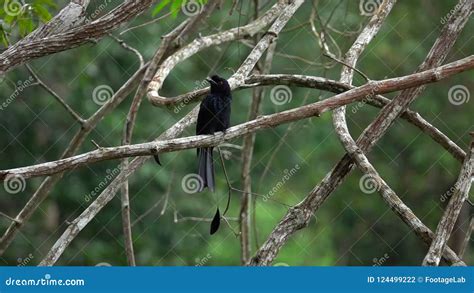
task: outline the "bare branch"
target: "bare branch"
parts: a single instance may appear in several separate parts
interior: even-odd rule
[[[104,207],[112,200],[118,191],[121,184],[135,171],[145,164],[149,157],[142,157],[133,159],[125,170],[121,170],[121,173],[107,186],[90,206],[73,221],[56,242],[40,264],[40,266],[51,266],[57,261],[67,247],[78,234],[100,211]],[[191,124],[195,123],[198,110],[196,106],[194,110],[189,113],[160,136],[158,139],[167,139],[178,136]]]
[[[321,115],[323,113],[362,99],[366,96],[402,90],[441,80],[461,72],[474,68],[474,55],[467,57],[451,63],[429,70],[401,77],[388,79],[380,81],[372,81],[364,85],[342,93],[330,98],[307,105],[273,114],[263,116],[248,122],[229,128],[225,134],[219,133],[212,135],[193,136],[165,141],[152,142],[116,147],[104,148],[79,155],[55,161],[24,167],[0,171],[0,180],[5,180],[6,175],[17,175],[26,178],[45,175],[49,175],[92,163],[101,161],[128,157],[152,155],[157,153],[174,151],[192,148],[212,146],[261,129],[271,128],[281,124]]]
[[[20,41],[0,54],[0,72],[6,72],[17,66],[36,58],[45,56],[77,47],[89,41],[98,39],[115,29],[121,24],[129,20],[142,12],[152,5],[155,0],[147,0],[139,1],[127,0],[106,15],[95,21],[76,27],[66,30],[62,26],[59,32],[54,28],[54,35],[47,28],[50,26],[45,26],[44,32],[33,33],[32,38],[26,37],[24,41]],[[82,5],[78,11],[82,15],[84,9]],[[56,24],[62,25],[60,18]]]
[[[74,155],[79,149],[90,132],[96,127],[103,117],[110,113],[114,109],[127,97],[138,84],[143,76],[148,65],[145,66],[137,70],[125,84],[98,110],[92,115],[75,135],[60,158],[65,158]],[[2,255],[9,246],[19,231],[30,218],[55,185],[62,177],[64,173],[60,173],[51,177],[47,177],[40,185],[39,187],[16,217],[16,221],[12,222],[0,240],[0,255]]]
[[[347,153],[324,178],[321,183],[314,188],[305,199],[289,211],[274,229],[267,240],[260,249],[251,261],[250,265],[265,265],[270,263],[283,245],[291,235],[308,224],[314,213],[352,170],[354,166],[353,161]],[[369,152],[374,145],[385,133],[395,118],[403,112],[414,98],[423,90],[423,87],[415,87],[403,91],[390,103],[383,109],[374,122],[369,125],[357,141],[357,143],[362,152]],[[471,12],[472,7],[464,7],[450,18],[445,25],[440,35],[429,54],[431,56],[443,55],[445,51],[448,51],[454,43],[468,19]],[[451,251],[445,250],[444,256],[448,262],[453,263],[459,262],[459,258]],[[423,63],[419,70],[425,70],[435,63],[436,58],[431,61]]]
[[[289,6],[295,4],[284,4],[283,1],[279,1],[274,6],[258,19],[244,26],[235,28],[209,36],[198,38],[169,57],[164,61],[162,65],[156,73],[155,76],[149,86],[148,93],[148,98],[153,105],[157,106],[168,105],[169,98],[163,97],[159,95],[159,91],[168,75],[175,66],[200,51],[211,46],[215,46],[226,42],[236,40],[254,35],[272,22]],[[235,85],[230,79],[231,86],[235,87]],[[246,76],[241,77],[245,78]]]
[[[462,207],[469,195],[469,191],[473,180],[474,162],[474,132],[471,133],[472,138],[469,151],[462,166],[458,179],[454,186],[454,192],[450,199],[443,215],[438,225],[430,247],[423,261],[423,266],[438,266],[444,249],[453,229]]]
[[[38,84],[54,97],[61,105],[81,126],[85,124],[86,121],[78,114],[66,103],[62,97],[58,95],[58,94],[42,81],[39,77],[34,71],[31,66],[27,64],[26,66],[28,70]]]
[[[255,210],[252,211],[250,206],[252,191],[251,187],[252,181],[250,174],[253,153],[255,140],[255,133],[251,133],[243,137],[242,160],[242,167],[241,176],[244,194],[242,194],[241,205],[239,216],[240,222],[241,263],[244,264],[249,260],[251,251],[250,238],[250,231],[251,225],[250,214],[251,212],[255,213]],[[264,92],[263,88],[254,88],[253,93],[253,97],[248,116],[249,121],[257,118],[260,112],[260,105],[263,98]],[[275,40],[269,47],[263,65],[262,73],[266,74],[270,72],[272,62],[276,47],[277,42]],[[258,1],[256,1],[254,6],[258,6]],[[253,217],[253,221],[255,221],[255,217]]]
[[[474,230],[474,217],[471,217],[470,224],[469,222],[468,230],[465,235],[465,237],[460,249],[459,256],[462,259],[466,251],[471,238],[472,233]]]

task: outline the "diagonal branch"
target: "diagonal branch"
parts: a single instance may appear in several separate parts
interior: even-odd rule
[[[312,191],[308,195],[304,200],[287,212],[287,213],[274,229],[266,241],[250,262],[251,265],[266,265],[270,263],[290,236],[300,229],[307,225],[315,212],[329,196],[342,182],[348,174],[352,171],[354,164],[350,156],[346,154]],[[422,92],[423,87],[415,87],[403,91],[390,103],[384,107],[375,120],[366,128],[357,141],[357,144],[361,151],[366,153],[370,151],[374,145],[386,132],[395,118],[399,116],[408,106],[413,99]],[[441,55],[446,49],[448,50],[454,43],[468,19],[471,12],[472,6],[458,11],[448,20],[429,54],[431,56]],[[446,260],[451,263],[456,263],[461,260],[450,250],[445,250],[443,255]],[[425,70],[437,62],[431,61],[424,62],[418,71]]]
[[[74,155],[79,149],[88,135],[98,124],[101,120],[121,103],[132,91],[139,83],[147,67],[147,64],[137,70],[110,99],[85,122],[80,129],[74,136],[60,158],[65,158]],[[0,255],[2,255],[12,242],[19,231],[31,217],[56,184],[62,177],[65,173],[59,173],[53,176],[48,177],[43,181],[35,192],[15,218],[16,221],[12,222],[0,239]]]
[[[154,0],[145,0],[141,1],[127,0],[107,14],[95,21],[65,30],[62,26],[58,33],[56,27],[50,31],[50,26],[46,26],[40,31],[32,33],[32,37],[27,37],[13,45],[0,54],[0,72],[6,72],[33,59],[49,55],[77,47],[87,42],[96,40],[115,29],[121,24],[131,19],[141,13],[153,4]],[[80,5],[80,16],[84,12],[84,8]],[[62,25],[61,20],[63,19],[58,19],[57,25]],[[89,1],[80,1],[84,3]]]
[[[467,57],[433,69],[405,76],[378,81],[374,81],[324,100],[296,108],[269,115],[261,116],[251,121],[229,128],[225,134],[194,136],[164,141],[152,142],[115,147],[103,148],[76,156],[31,166],[0,171],[0,180],[4,180],[9,175],[23,176],[25,179],[37,176],[49,175],[92,163],[107,160],[129,157],[150,155],[162,152],[169,152],[192,148],[214,146],[225,141],[262,129],[274,127],[281,124],[321,115],[323,113],[362,99],[367,96],[413,88],[424,84],[436,82],[461,72],[474,68],[474,55]]]
[[[423,261],[423,266],[438,266],[442,255],[458,217],[461,209],[465,201],[467,200],[473,179],[474,163],[474,132],[470,132],[472,137],[469,151],[463,164],[457,181],[454,186],[455,190],[438,225],[429,250]]]
[[[403,202],[381,177],[358,146],[350,134],[347,125],[345,117],[345,106],[334,111],[333,122],[339,138],[342,143],[344,148],[354,161],[359,168],[377,184],[378,190],[382,197],[394,211],[426,244],[430,244],[433,234],[416,216]],[[422,65],[420,66],[420,70],[430,68],[441,65],[450,50],[452,44],[446,46],[441,42],[436,42]],[[399,112],[394,115],[390,112],[382,123],[390,125],[393,121],[401,112]],[[460,6],[460,9],[465,9],[466,15],[472,7],[468,6]],[[417,95],[407,98],[413,100],[421,93],[422,88]],[[396,103],[401,98],[397,97],[392,103]],[[438,48],[443,44],[443,50],[439,52]],[[466,1],[462,0],[460,4],[466,5]],[[436,55],[430,53],[434,51],[438,51]],[[405,108],[408,107],[409,103],[404,105]],[[441,257],[441,251],[438,256]]]
[[[77,235],[90,221],[113,197],[117,191],[116,187],[122,184],[128,177],[145,163],[148,158],[137,158],[131,161],[126,171],[122,171],[120,174],[101,194],[73,223],[63,234],[53,247],[41,264],[42,265],[50,265],[54,264],[66,248]],[[178,136],[188,126],[195,122],[199,108],[195,107],[191,112],[160,136],[158,139],[169,139]],[[260,41],[258,46],[253,50],[244,62],[240,69],[240,73],[245,78],[250,72],[258,60],[269,44],[266,39]],[[275,23],[272,27],[275,27],[275,31],[279,32],[284,25],[290,18],[303,1],[294,1],[294,5],[290,6],[291,9],[287,9],[283,15]],[[154,154],[157,152],[154,149]]]

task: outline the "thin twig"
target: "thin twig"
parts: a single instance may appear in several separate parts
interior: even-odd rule
[[[47,85],[42,81],[29,64],[25,64],[26,67],[30,73],[34,78],[39,86],[40,86],[53,96],[63,107],[80,125],[83,125],[86,121],[68,105],[60,95],[59,95]]]

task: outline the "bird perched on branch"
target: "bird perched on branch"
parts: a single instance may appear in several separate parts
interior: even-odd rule
[[[210,135],[220,131],[224,131],[228,128],[230,123],[231,105],[232,100],[231,89],[227,80],[216,75],[206,79],[210,84],[210,94],[202,101],[198,115],[196,129],[196,135]],[[213,147],[197,148],[198,160],[198,173],[202,180],[202,183],[199,190],[201,192],[206,186],[213,192],[215,187],[213,152]],[[220,219],[219,209],[217,207],[217,211],[211,226],[211,234],[215,233],[219,227]]]

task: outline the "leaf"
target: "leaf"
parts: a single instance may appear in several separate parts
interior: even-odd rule
[[[6,47],[10,46],[9,45],[8,40],[8,38],[5,31],[3,27],[0,22],[0,43],[1,43]]]
[[[156,16],[161,10],[171,2],[171,0],[164,0],[162,1],[157,5],[156,6],[153,10],[152,12],[152,16]]]
[[[186,0],[182,0],[180,1],[174,1],[171,6],[170,8],[171,14],[173,18],[176,18],[180,10],[181,4],[182,6],[183,1],[188,1]]]
[[[219,229],[220,223],[220,212],[218,207],[215,215],[211,223],[210,230],[210,235],[213,235]]]
[[[45,23],[49,21],[52,17],[50,13],[46,8],[39,4],[33,4],[32,6],[34,10],[39,17],[42,22]]]

